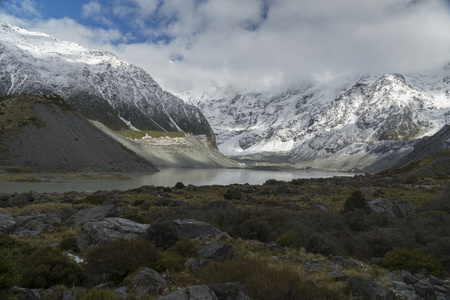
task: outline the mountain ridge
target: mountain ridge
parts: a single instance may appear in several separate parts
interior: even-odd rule
[[[405,75],[393,73],[378,76],[362,75],[346,75],[324,83],[304,82],[294,89],[276,93],[242,92],[214,85],[209,90],[184,92],[177,95],[189,102],[198,105],[208,119],[215,132],[219,149],[225,154],[237,159],[252,159],[256,161],[272,160],[289,163],[298,168],[309,168],[344,170],[363,169],[382,160],[386,168],[393,166],[384,158],[399,159],[412,150],[414,140],[437,133],[444,126],[450,123],[450,68],[448,64],[440,70]],[[389,154],[396,151],[396,157]]]
[[[0,95],[15,94],[57,94],[64,98],[68,103],[87,118],[97,120],[115,130],[131,127],[143,130],[174,131],[183,131],[194,134],[205,134],[214,145],[214,135],[207,121],[199,109],[191,105],[185,104],[182,100],[163,90],[143,69],[120,60],[112,53],[85,48],[73,42],[63,42],[47,34],[32,32],[11,25],[1,24],[0,29]]]

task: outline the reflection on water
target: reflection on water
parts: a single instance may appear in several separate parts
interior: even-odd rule
[[[262,184],[269,179],[283,180],[288,181],[299,178],[323,178],[337,176],[353,176],[355,173],[306,170],[272,171],[268,171],[245,169],[196,169],[173,168],[169,169],[162,169],[161,172],[149,174],[139,173],[124,173],[123,175],[132,178],[129,180],[107,179],[84,179],[78,178],[64,179],[52,173],[55,178],[50,179],[50,182],[29,183],[30,182],[7,182],[0,180],[0,193],[25,192],[33,191],[40,192],[54,192],[83,191],[90,192],[100,190],[125,190],[138,187],[144,185],[167,186],[173,186],[178,182],[183,182],[186,186],[187,184],[200,185],[226,185],[236,183],[243,184],[247,183],[252,184]]]

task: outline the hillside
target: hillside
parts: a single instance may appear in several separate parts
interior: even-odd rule
[[[262,185],[237,184],[226,186],[186,186],[180,182],[173,187],[145,186],[125,191],[100,191],[92,193],[46,193],[0,194],[0,265],[6,276],[0,277],[0,295],[18,294],[27,299],[61,299],[69,296],[75,299],[105,298],[110,299],[263,299],[431,299],[446,300],[450,294],[450,264],[448,230],[450,223],[448,172],[437,177],[424,175],[404,180],[402,170],[387,174],[336,178],[296,179],[288,182],[269,180]],[[417,165],[427,165],[426,160]],[[428,162],[436,158],[426,157]]]
[[[55,95],[47,96],[8,95],[0,98],[0,165],[6,168],[10,167],[32,171],[77,171],[81,170],[88,171],[137,171],[156,172],[157,170],[152,164],[127,149],[100,131],[85,118],[76,112],[60,97]]]

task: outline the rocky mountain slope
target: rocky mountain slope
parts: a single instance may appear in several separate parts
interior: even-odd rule
[[[377,171],[390,167],[413,149],[413,140],[435,134],[445,125],[450,123],[450,64],[439,70],[435,70],[418,74],[388,74],[381,76],[344,76],[325,83],[304,83],[293,89],[276,93],[266,93],[239,91],[214,85],[205,90],[180,93],[180,97],[199,107],[208,119],[216,134],[219,149],[228,156],[258,160],[270,160],[274,162],[289,162],[299,168],[307,167],[342,170],[361,169],[382,162],[382,166]]]
[[[205,134],[214,144],[214,135],[208,123],[198,108],[186,104],[178,98],[165,91],[142,69],[121,60],[111,53],[88,49],[72,42],[63,42],[43,33],[32,32],[13,26],[2,24],[0,28],[0,96],[11,94],[32,94],[36,95],[51,94],[57,94],[64,98],[73,108],[89,119],[97,120],[113,129],[125,128],[129,126],[143,130],[172,131],[181,131],[194,134]]]
[[[139,171],[154,172],[158,171],[151,163],[130,151],[95,127],[92,123],[72,109],[63,99],[56,95],[44,96],[9,95],[0,98],[0,165],[17,167],[35,171]]]

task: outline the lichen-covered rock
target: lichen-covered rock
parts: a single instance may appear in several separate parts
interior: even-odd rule
[[[156,271],[150,268],[145,267],[141,269],[132,276],[127,282],[127,288],[134,291],[137,297],[140,298],[147,294],[151,293],[153,294],[158,293],[159,289],[166,284],[166,280]]]
[[[5,233],[11,233],[16,223],[12,217],[8,214],[0,212],[0,232]]]
[[[373,280],[366,279],[360,276],[355,276],[350,278],[345,282],[351,291],[353,298],[351,299],[360,300],[375,299],[392,300],[397,299],[395,295],[391,290],[372,281]]]
[[[121,214],[113,204],[103,206],[85,209],[78,211],[73,217],[73,222],[75,226],[77,226],[92,220],[100,220],[109,217],[119,217]]]
[[[423,280],[421,280],[414,284],[414,289],[416,293],[424,299],[427,300],[433,300],[437,299],[436,293],[432,285],[429,283]]]
[[[237,282],[232,282],[230,283],[225,283],[209,285],[208,287],[212,290],[213,290],[219,300],[249,300],[251,299],[246,292],[244,287],[241,283]]]
[[[208,259],[218,261],[222,261],[226,260],[231,259],[237,255],[237,251],[235,247],[229,244],[227,244],[220,242],[215,242],[208,246],[199,250],[199,257],[204,259]]]
[[[208,239],[222,237],[223,233],[219,230],[213,226],[207,223],[196,220],[190,219],[177,219],[173,221],[179,228],[179,238],[183,238],[194,239],[196,238],[201,239]]]
[[[82,225],[82,229],[80,233],[77,237],[77,245],[82,250],[91,248],[102,244],[106,244],[107,242],[121,238],[128,239],[141,239],[144,233],[145,233],[149,226],[148,224],[142,224],[127,219],[119,218],[105,218],[104,220],[87,222]]]

